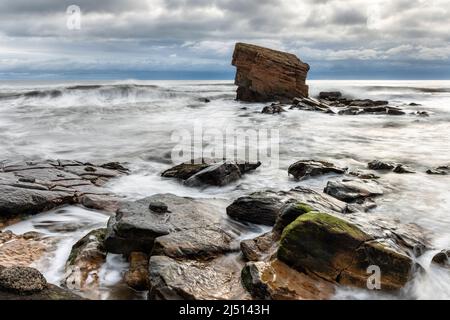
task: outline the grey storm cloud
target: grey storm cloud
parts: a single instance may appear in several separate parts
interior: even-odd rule
[[[249,1],[227,0],[114,0],[104,1],[82,0],[0,0],[0,73],[24,70],[112,69],[121,69],[220,70],[228,68],[231,52],[236,41],[245,41],[294,52],[306,61],[315,63],[320,69],[331,64],[349,65],[370,60],[384,66],[417,65],[418,61],[428,65],[449,65],[450,51],[448,27],[450,23],[449,0],[269,0]],[[81,7],[81,30],[69,30],[66,26],[67,16],[66,9],[70,4]]]

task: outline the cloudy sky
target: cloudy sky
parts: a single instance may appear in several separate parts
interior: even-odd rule
[[[249,42],[292,52],[311,65],[310,79],[450,79],[450,0],[209,0],[0,0],[0,79],[39,78],[149,78],[178,78],[231,79],[235,73],[230,63],[234,43],[238,41]],[[66,11],[71,4],[81,7],[81,22],[79,30],[67,26],[77,27],[73,16],[69,16]]]

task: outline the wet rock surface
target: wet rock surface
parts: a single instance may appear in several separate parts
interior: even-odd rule
[[[0,214],[4,217],[10,217],[21,215],[36,214],[66,204],[82,203],[89,206],[89,202],[83,197],[94,196],[101,200],[103,196],[109,201],[120,201],[101,188],[108,180],[127,174],[126,169],[116,163],[96,166],[88,163],[64,160],[49,161],[34,161],[4,164],[0,170]]]
[[[164,256],[152,256],[149,263],[150,283],[149,299],[166,300],[214,300],[249,299],[248,294],[240,282],[240,275],[243,264],[238,263],[235,259],[228,259],[224,256],[214,260],[206,262],[191,260],[177,260]]]
[[[432,175],[449,175],[450,173],[450,166],[438,166],[440,167],[433,168],[426,171],[427,174]]]
[[[276,300],[315,300],[330,299],[334,291],[334,285],[317,277],[307,275],[291,268],[279,260],[276,259],[268,262],[263,261],[255,262],[248,262],[242,271],[242,282],[245,287],[255,299]]]
[[[146,253],[138,252],[132,252],[129,257],[129,261],[130,265],[129,270],[125,273],[124,278],[126,284],[135,290],[140,291],[145,291],[149,289],[149,257]]]
[[[255,163],[208,160],[200,160],[196,161],[188,162],[178,165],[163,172],[160,176],[167,178],[174,178],[183,180],[185,185],[193,187],[210,186],[224,186],[240,179],[245,174],[257,169],[262,164],[259,162]]]
[[[340,168],[329,162],[324,161],[310,160],[301,160],[291,165],[288,169],[288,173],[297,179],[302,179],[328,174],[342,174],[346,172],[346,168]]]
[[[365,288],[367,283],[367,268],[371,265],[379,266],[383,275],[381,285],[381,290],[397,290],[403,287],[411,278],[415,269],[415,263],[410,252],[414,249],[426,247],[426,240],[415,236],[423,234],[416,230],[412,233],[414,226],[404,226],[403,230],[397,226],[393,228],[382,224],[376,220],[364,220],[356,215],[341,215],[321,213],[312,211],[302,215],[284,229],[278,252],[278,258],[297,270],[310,272],[324,279],[341,284]]]
[[[328,195],[314,191],[310,189],[302,187],[297,187],[288,191],[278,191],[270,190],[253,193],[247,196],[241,197],[234,201],[227,209],[227,215],[231,218],[240,221],[273,226],[278,218],[283,207],[288,203],[301,202],[309,205],[316,210],[328,212],[331,211],[344,212],[346,209],[346,204]]]
[[[450,250],[442,250],[442,251],[438,253],[433,257],[432,262],[435,265],[439,265],[437,266],[448,268],[450,269],[450,263],[449,259],[450,255]]]
[[[90,232],[76,243],[73,246],[65,268],[65,286],[72,290],[86,290],[98,287],[100,267],[105,263],[107,254],[103,244],[106,233],[106,229],[98,229]]]
[[[324,190],[325,193],[338,199],[345,202],[352,202],[364,200],[364,199],[383,195],[383,191],[381,187],[377,182],[372,180],[354,179],[344,179],[340,181],[329,181],[326,186]]]
[[[108,228],[105,240],[105,246],[108,252],[117,253],[128,254],[134,251],[148,253],[152,251],[153,245],[156,238],[180,231],[198,228],[205,228],[220,225],[221,221],[220,216],[216,214],[216,208],[202,200],[195,200],[191,198],[181,197],[170,194],[160,194],[132,202],[126,202],[119,209],[115,217],[111,217],[108,223]],[[149,209],[150,203],[159,202],[166,204],[168,211],[164,213],[156,212]]]
[[[232,63],[237,68],[235,82],[238,87],[237,92],[237,100],[252,102],[283,101],[289,101],[296,97],[308,97],[308,87],[305,82],[309,69],[309,65],[301,61],[293,54],[282,52],[244,43],[237,43],[234,51]]]
[[[204,259],[210,259],[229,252],[236,251],[237,247],[232,245],[233,237],[222,229],[217,227],[201,227],[199,228],[191,229],[172,233],[168,235],[159,237],[155,240],[152,255],[163,255],[177,259],[185,258]]]
[[[284,109],[282,104],[272,103],[271,105],[267,106],[266,106],[262,109],[261,113],[266,114],[279,114],[283,112],[286,112],[286,110]]]

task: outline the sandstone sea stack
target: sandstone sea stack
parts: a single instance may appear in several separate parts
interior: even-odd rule
[[[305,83],[308,72],[310,68],[308,64],[302,62],[298,57],[293,54],[274,50],[254,45],[237,42],[233,56],[232,65],[237,67],[235,83],[238,87],[237,92],[237,100],[252,102],[263,102],[272,101],[291,102],[294,97],[308,97],[308,87]]]

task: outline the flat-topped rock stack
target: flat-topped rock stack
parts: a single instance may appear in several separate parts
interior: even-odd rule
[[[308,64],[302,62],[298,57],[293,54],[274,50],[254,45],[237,42],[233,56],[232,65],[237,67],[235,83],[238,87],[237,92],[237,100],[252,102],[259,102],[276,101],[287,102],[296,97],[308,97],[308,87],[305,83],[308,72],[310,68]]]

